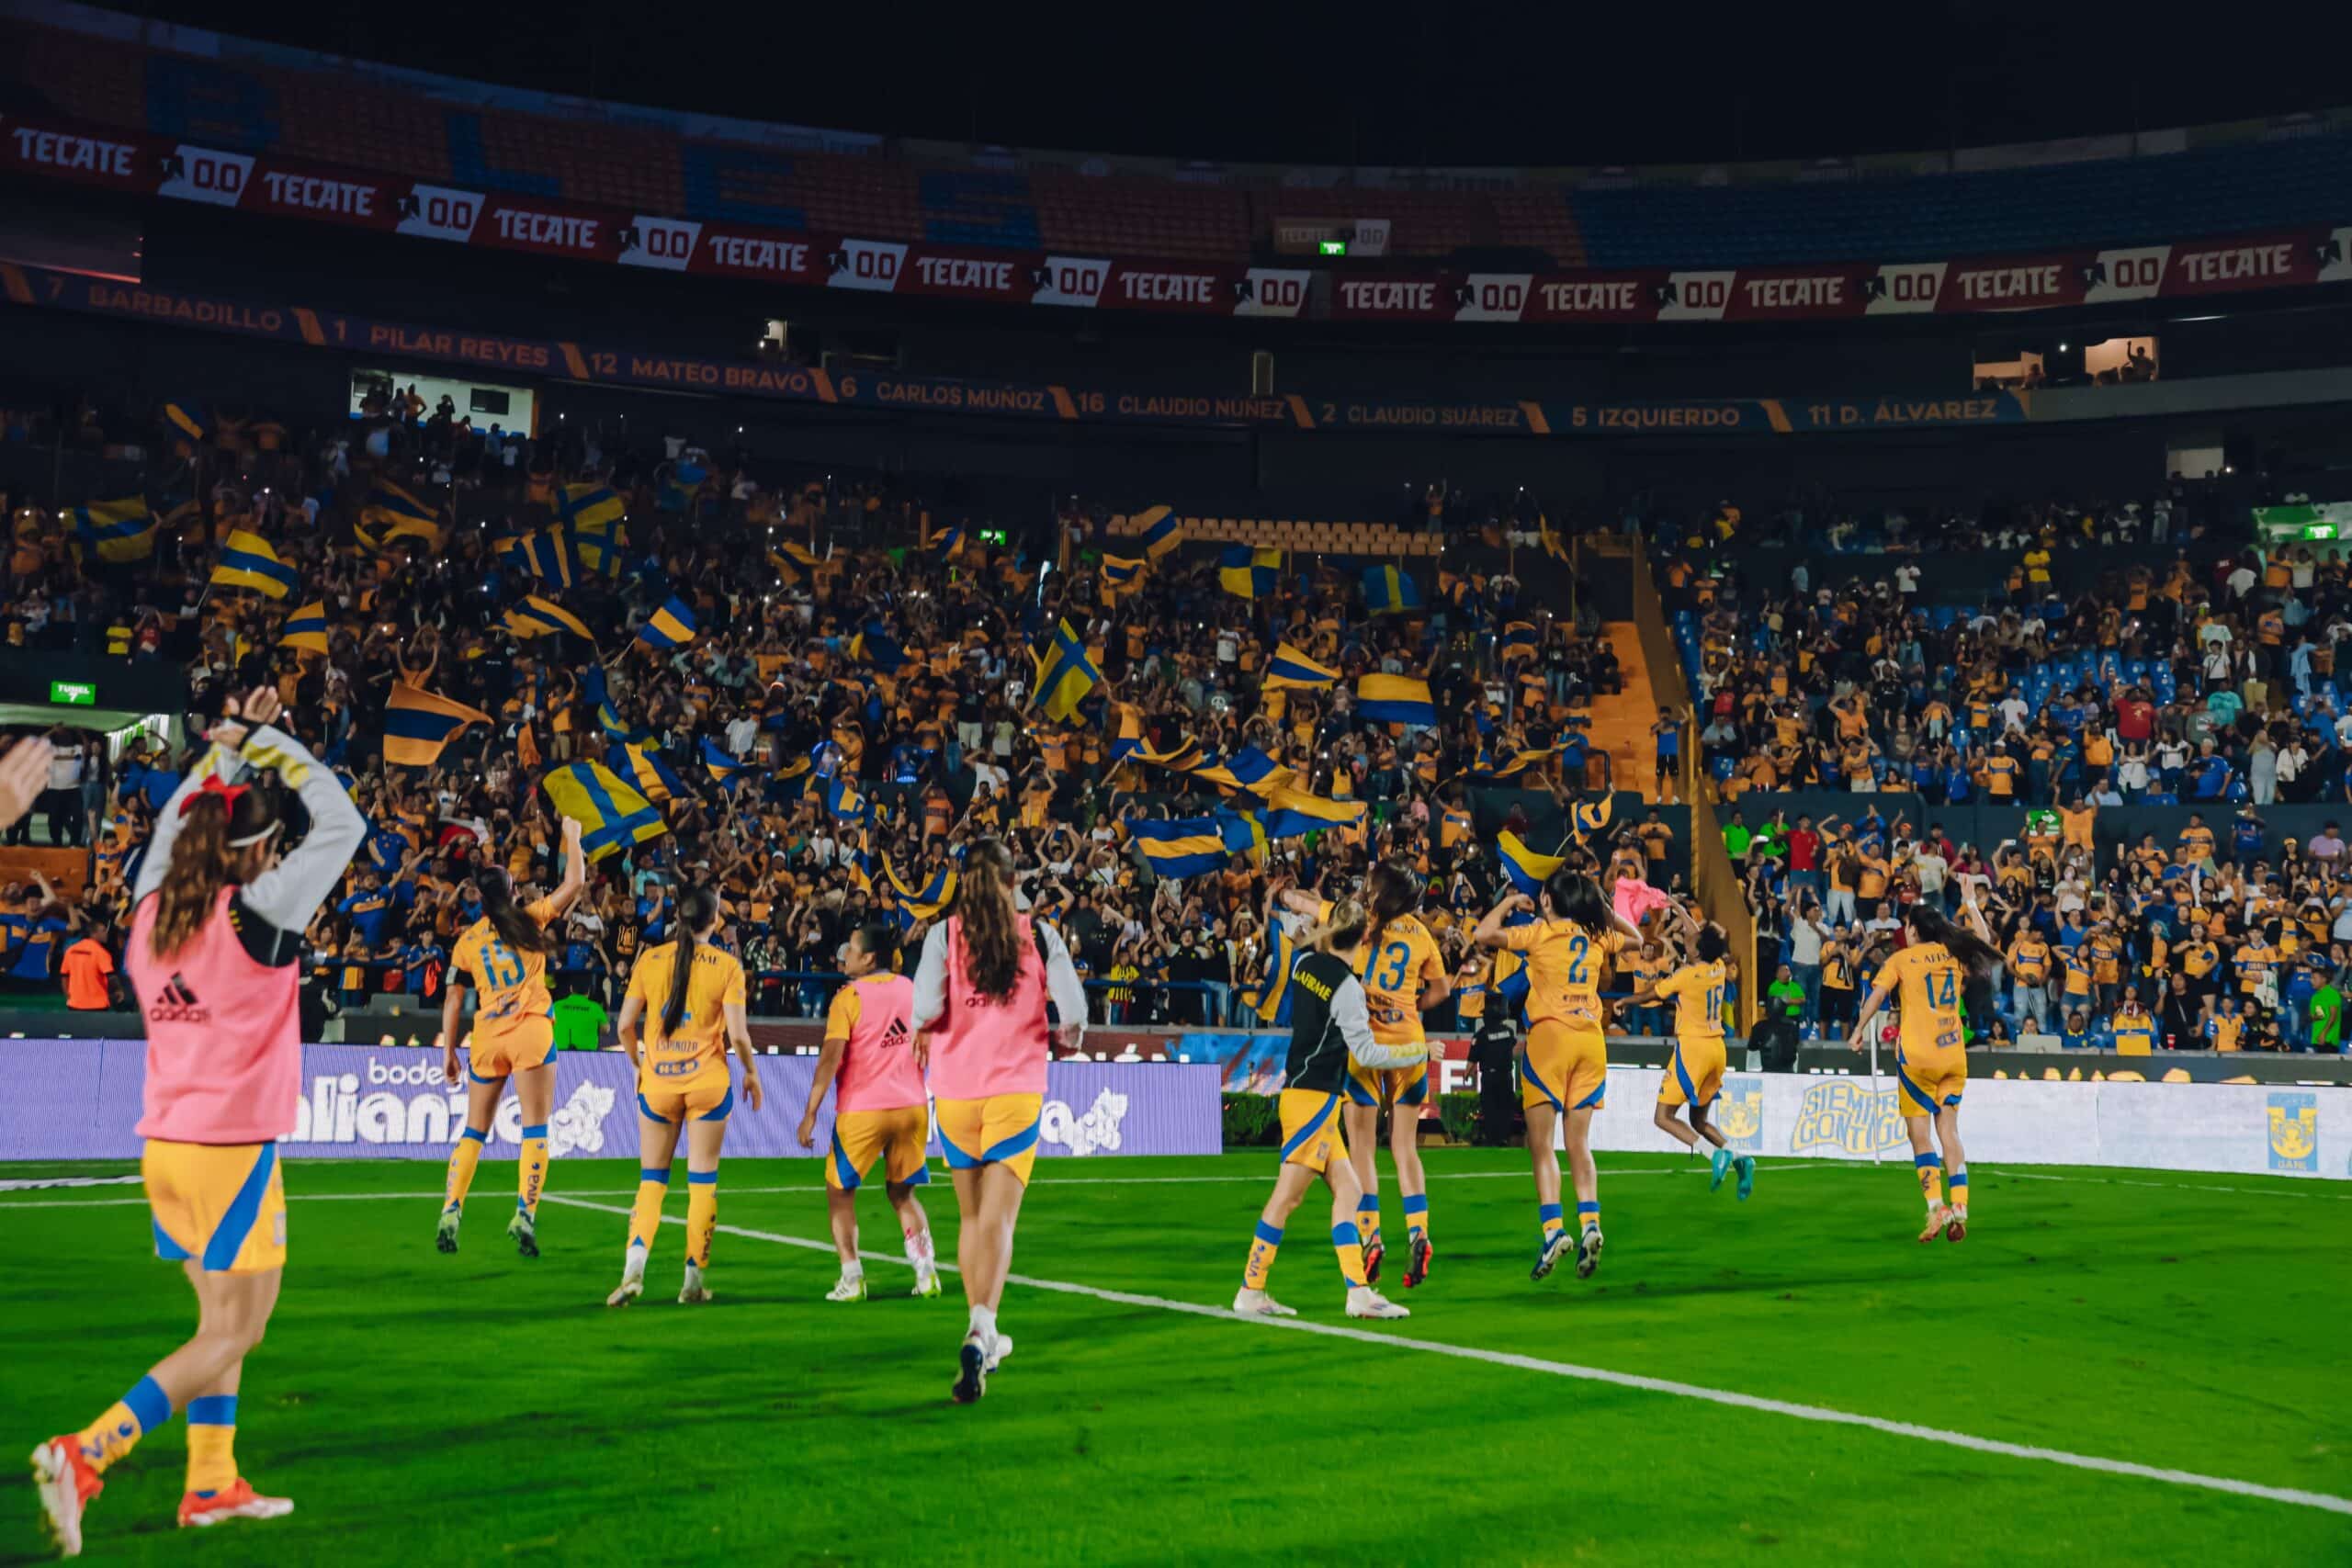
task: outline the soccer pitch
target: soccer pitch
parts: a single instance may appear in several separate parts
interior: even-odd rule
[[[86,1521],[93,1561],[255,1563],[1035,1562],[2346,1562],[2352,1552],[2352,1369],[2341,1329],[2352,1286],[2352,1190],[2280,1179],[1976,1168],[1970,1239],[1922,1247],[1909,1168],[1768,1162],[1745,1205],[1691,1159],[1603,1156],[1604,1263],[1595,1279],[1528,1281],[1537,1229],[1523,1154],[1430,1150],[1433,1278],[1407,1292],[1393,1255],[1382,1286],[1415,1315],[1392,1325],[1345,1320],[1319,1188],[1293,1217],[1272,1290],[1304,1315],[1290,1327],[1227,1315],[1273,1156],[1041,1162],[1024,1210],[1001,1324],[1017,1347],[976,1407],[949,1404],[962,1299],[915,1300],[879,1188],[860,1203],[873,1299],[842,1306],[820,1299],[835,1278],[816,1161],[729,1161],[707,1307],[675,1305],[684,1225],[666,1225],[641,1303],[610,1311],[636,1169],[612,1161],[559,1160],[540,1215],[541,1259],[522,1261],[503,1235],[512,1164],[485,1165],[455,1258],[432,1248],[440,1170],[415,1162],[289,1163],[290,1262],[277,1318],[247,1365],[237,1456],[257,1485],[297,1500],[289,1519],[177,1532],[186,1426],[176,1422],[109,1473]],[[193,1300],[175,1269],[155,1261],[137,1186],[0,1191],[8,1440],[19,1450],[87,1421],[193,1326]],[[41,1557],[32,1488],[20,1482],[0,1522],[0,1562]],[[944,1261],[954,1257],[953,1193],[939,1170],[924,1194]],[[8,1168],[10,1179],[126,1171],[85,1166]],[[1389,1239],[1403,1228],[1385,1155]]]

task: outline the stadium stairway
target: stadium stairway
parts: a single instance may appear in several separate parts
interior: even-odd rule
[[[1619,659],[1623,690],[1614,694],[1595,694],[1589,710],[1589,737],[1594,748],[1607,751],[1611,760],[1611,776],[1618,790],[1638,790],[1646,797],[1655,797],[1657,787],[1654,730],[1659,702],[1634,622],[1629,620],[1604,623],[1601,634]]]

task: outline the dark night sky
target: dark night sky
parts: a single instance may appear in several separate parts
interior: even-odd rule
[[[1810,156],[2030,140],[2314,109],[2351,97],[2323,6],[2245,4],[2193,10],[2010,0],[1835,5],[1425,5],[1415,7],[1119,0],[1094,6],[744,5],[531,0],[469,4],[163,0],[123,9],[369,59],[564,93],[899,135],[1230,160],[1469,164],[1599,164]]]

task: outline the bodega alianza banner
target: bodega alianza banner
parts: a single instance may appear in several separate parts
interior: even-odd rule
[[[2314,225],[2256,234],[2181,236],[2165,243],[2001,256],[1873,259],[1757,268],[1395,273],[1156,260],[881,240],[602,209],[505,191],[481,191],[136,132],[81,125],[60,117],[0,118],[0,169],[144,196],[490,249],[771,284],[1041,307],[1221,316],[1462,323],[1592,323],[1833,320],[2029,310],[2203,296],[2352,280],[2352,225]]]
[[[463,1124],[467,1090],[443,1082],[438,1051],[314,1043],[303,1047],[303,1091],[295,1132],[282,1145],[287,1155],[445,1160]],[[6,1042],[12,1088],[0,1100],[0,1160],[137,1158],[146,1046],[144,1041],[27,1040]],[[1038,1147],[1045,1156],[1216,1154],[1223,1145],[1217,1069],[1210,1065],[1051,1063]],[[639,1148],[635,1075],[624,1052],[563,1052],[558,1054],[555,1109],[548,1125],[554,1156],[636,1159]],[[802,1149],[793,1135],[813,1077],[816,1056],[762,1056],[764,1104],[756,1113],[739,1097],[729,1125],[729,1156],[819,1159],[830,1146],[831,1097],[818,1118],[814,1149]],[[499,1105],[487,1153],[510,1159],[519,1153],[520,1105],[510,1093]],[[930,1153],[942,1157],[934,1127]]]

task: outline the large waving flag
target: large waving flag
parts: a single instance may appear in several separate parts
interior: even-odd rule
[[[571,525],[576,534],[608,535],[626,512],[624,499],[609,485],[591,482],[563,485],[555,496],[555,510],[559,518]]]
[[[1183,531],[1171,508],[1163,504],[1148,508],[1134,520],[1140,526],[1142,547],[1148,559],[1155,562],[1182,543]]]
[[[707,736],[700,742],[701,761],[710,778],[725,788],[730,788],[747,776],[752,764],[736,758]]]
[[[619,773],[652,803],[674,799],[685,793],[684,786],[676,774],[661,757],[651,741],[626,741],[619,749],[623,763]]]
[[[1139,589],[1143,583],[1147,563],[1145,559],[1106,555],[1102,558],[1101,567],[1102,579],[1102,595],[1105,603],[1113,602]]]
[[[900,897],[902,922],[909,924],[937,919],[954,901],[958,883],[958,874],[952,868],[944,866],[934,871],[921,888],[910,888],[899,876],[885,856],[881,863],[889,883]]]
[[[858,792],[853,780],[845,774],[837,774],[824,783],[823,798],[828,812],[836,820],[863,823],[870,819],[872,813],[870,803]]]
[[[134,496],[108,502],[96,502],[69,509],[77,544],[87,554],[112,564],[128,564],[147,558],[153,553],[158,522],[144,496]]]
[[[213,426],[209,411],[202,403],[192,400],[177,399],[165,401],[162,407],[162,421],[177,439],[192,443],[203,443],[209,436]]]
[[[1222,825],[1216,817],[1169,820],[1137,819],[1128,824],[1133,838],[1150,867],[1160,877],[1178,880],[1219,870],[1230,855]]]
[[[1400,569],[1393,566],[1376,566],[1363,570],[1362,581],[1368,610],[1374,615],[1405,613],[1421,608],[1419,590],[1413,579]]]
[[[592,862],[668,831],[665,822],[650,804],[601,763],[583,761],[550,772],[542,779],[544,789],[560,815],[582,823],[583,850]]]
[[[1514,834],[1507,830],[1498,834],[1498,846],[1502,868],[1515,889],[1531,897],[1536,896],[1546,879],[1565,863],[1565,857],[1543,855],[1532,851]]]
[[[583,532],[574,527],[571,534],[571,548],[581,571],[587,576],[601,576],[609,581],[618,580],[625,558],[625,536],[616,525],[606,534],[595,535]]]
[[[909,661],[903,648],[877,624],[868,626],[852,638],[849,650],[852,658],[871,666],[882,674],[894,675]]]
[[[1227,546],[1220,555],[1219,581],[1224,592],[1251,601],[1272,597],[1279,586],[1283,552],[1275,548],[1252,548],[1245,545]]]
[[[527,595],[522,606],[511,607],[504,612],[504,628],[514,637],[528,638],[557,632],[570,632],[593,645],[594,640],[584,622],[571,612],[555,602],[538,595]]]
[[[1058,623],[1057,633],[1044,653],[1037,657],[1037,675],[1035,700],[1053,721],[1067,721],[1089,694],[1104,680],[1092,663],[1084,646],[1066,618]]]
[[[1194,738],[1185,737],[1164,750],[1157,750],[1147,748],[1138,743],[1127,755],[1130,760],[1179,772],[1188,772],[1201,761],[1203,753],[1200,742]]]
[[[1363,820],[1368,808],[1365,802],[1333,800],[1295,788],[1276,787],[1270,794],[1267,808],[1260,814],[1267,839],[1282,839],[1326,829],[1356,826]]]
[[[492,721],[488,714],[402,682],[396,682],[386,708],[383,761],[393,765],[428,767],[435,763],[449,740],[470,724],[491,725]]]
[[[231,533],[209,580],[212,587],[251,589],[274,599],[282,599],[300,583],[298,569],[279,558],[270,543],[256,533],[239,529]]]
[[[1414,678],[1382,674],[1369,674],[1360,677],[1357,685],[1357,713],[1371,722],[1435,727],[1440,720],[1427,681]]]
[[[495,547],[502,563],[561,588],[572,588],[579,574],[579,562],[569,530],[560,525],[499,539]]]
[[[651,649],[666,649],[683,646],[692,641],[697,630],[697,624],[693,610],[680,598],[673,596],[639,628],[636,640]]]
[[[389,479],[374,480],[359,512],[356,530],[364,544],[379,550],[403,536],[416,538],[437,551],[447,540],[437,510]]]
[[[1322,690],[1332,687],[1340,679],[1339,671],[1319,664],[1286,640],[1281,644],[1269,666],[1263,686],[1267,689]]]
[[[623,720],[610,696],[605,672],[600,665],[590,664],[582,671],[581,682],[583,693],[595,710],[599,726],[610,738],[632,739],[639,738]]]
[[[1224,762],[1195,766],[1187,770],[1193,776],[1212,784],[1263,795],[1279,786],[1289,784],[1295,774],[1293,769],[1274,762],[1254,745],[1247,747]]]
[[[965,543],[965,530],[959,527],[950,527],[944,530],[933,538],[933,547],[938,558],[944,561],[954,559],[959,556]]]
[[[1501,662],[1508,663],[1520,660],[1534,658],[1538,651],[1537,628],[1532,622],[1513,621],[1505,625],[1499,640],[1498,658]]]
[[[329,652],[328,622],[322,599],[305,605],[293,612],[284,624],[277,646],[322,656]]]
[[[1581,839],[1599,833],[1608,827],[1613,815],[1614,793],[1603,793],[1596,802],[1578,802],[1572,807],[1571,820],[1576,836]]]
[[[1278,1028],[1288,1028],[1290,1005],[1289,987],[1291,972],[1298,954],[1295,942],[1279,920],[1272,929],[1265,966],[1254,988],[1245,987],[1242,999],[1253,1008],[1261,1021]]]

